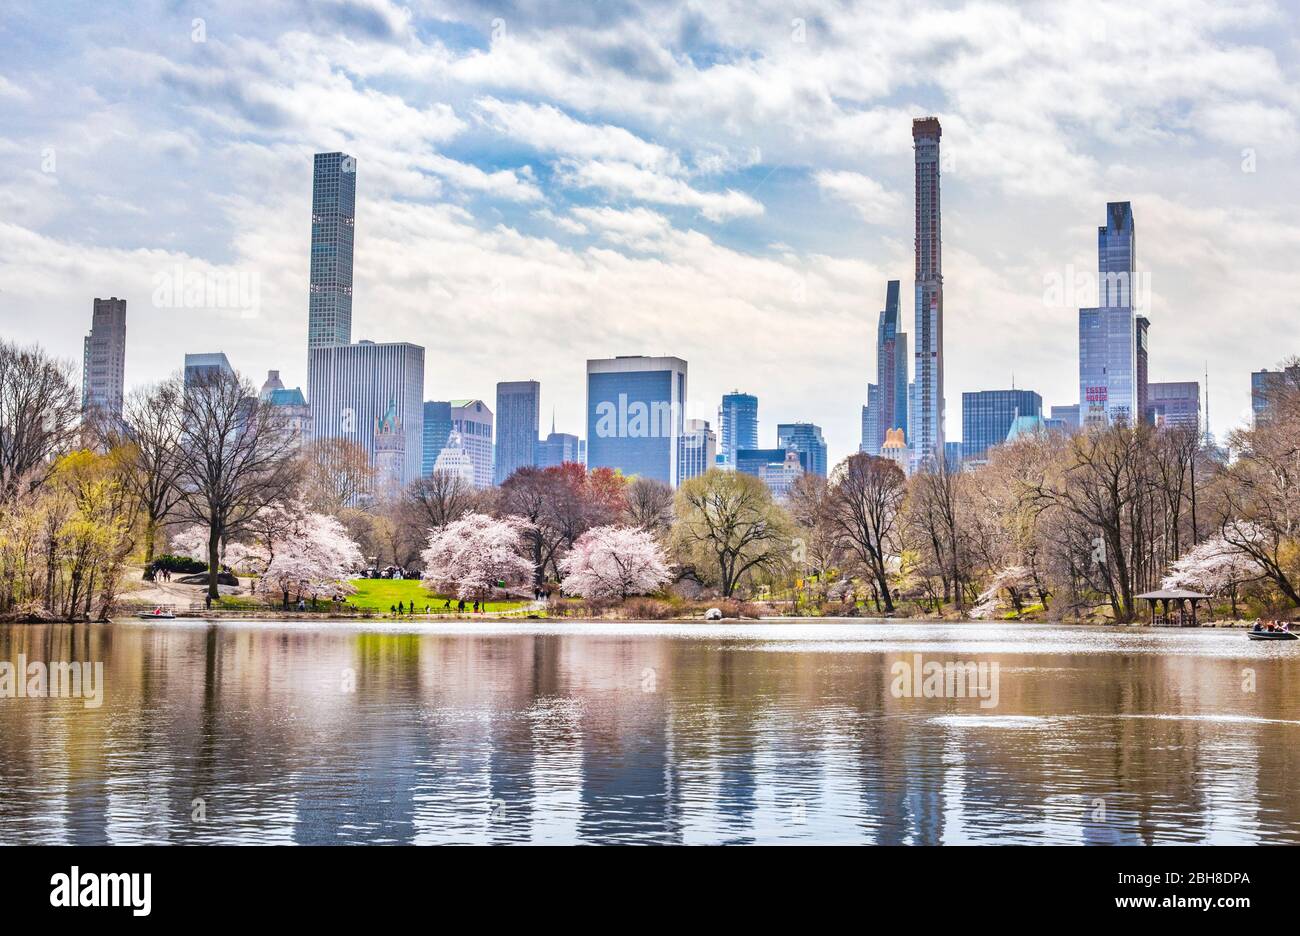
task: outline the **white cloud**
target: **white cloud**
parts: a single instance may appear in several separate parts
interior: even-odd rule
[[[814,178],[821,190],[849,204],[864,221],[873,224],[883,224],[894,220],[903,203],[901,196],[887,190],[878,181],[857,172],[824,170],[816,173]]]

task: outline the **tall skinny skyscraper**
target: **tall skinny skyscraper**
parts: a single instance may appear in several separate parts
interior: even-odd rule
[[[878,409],[875,415],[876,452],[883,443],[885,434],[889,429],[900,428],[906,431],[908,424],[908,336],[899,329],[900,321],[899,313],[900,281],[888,281],[885,307],[880,313],[877,334],[877,367]]]
[[[356,159],[342,152],[315,154],[313,180],[308,349],[351,343],[351,331],[356,185]]]
[[[95,411],[104,415],[121,416],[123,406],[126,333],[126,300],[113,297],[108,299],[94,298],[91,331],[85,338],[83,344],[83,412]]]
[[[1130,202],[1107,203],[1107,225],[1098,228],[1099,305],[1094,308],[1081,308],[1079,312],[1079,349],[1080,419],[1084,426],[1096,426],[1122,422],[1133,424],[1139,420],[1138,325],[1135,321],[1136,249],[1134,220]]]
[[[941,254],[940,166],[940,123],[936,117],[913,119],[915,175],[915,374],[917,411],[913,414],[914,436],[911,441],[917,466],[925,468],[941,465],[945,452],[943,353],[943,288]],[[882,386],[881,398],[887,394]]]

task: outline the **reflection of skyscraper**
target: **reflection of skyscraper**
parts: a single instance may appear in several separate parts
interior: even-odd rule
[[[1113,202],[1107,204],[1107,224],[1098,230],[1099,305],[1094,308],[1081,308],[1079,312],[1079,346],[1080,418],[1083,425],[1105,425],[1117,422],[1135,422],[1138,418],[1138,325],[1134,319],[1135,249],[1134,222],[1130,202]]]
[[[928,117],[913,120],[915,172],[915,375],[917,407],[914,436],[910,440],[918,466],[936,467],[944,455],[943,285],[941,254],[940,149],[941,126],[937,118]]]

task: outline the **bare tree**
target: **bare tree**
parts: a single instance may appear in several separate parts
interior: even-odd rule
[[[157,384],[132,391],[125,400],[121,420],[104,423],[104,439],[108,447],[122,452],[124,464],[124,482],[138,501],[144,524],[144,562],[147,569],[153,560],[158,532],[180,499],[181,493],[177,481],[181,468],[182,389],[180,379],[175,377]]]
[[[861,564],[874,583],[886,612],[893,612],[894,606],[888,582],[888,560],[896,551],[900,517],[906,490],[907,480],[901,468],[891,460],[857,452],[836,466],[830,480],[829,516],[840,546]]]
[[[672,525],[674,493],[669,485],[650,477],[637,477],[628,484],[626,490],[627,505],[626,510],[628,521],[633,525],[657,535],[666,533]]]
[[[336,513],[346,507],[355,506],[360,499],[373,491],[374,472],[368,451],[356,442],[341,438],[314,439],[303,448],[302,457],[305,497],[311,509],[326,513]]]
[[[271,403],[259,400],[252,385],[234,374],[217,372],[190,383],[182,390],[179,486],[182,494],[178,506],[182,515],[208,528],[208,596],[217,598],[221,542],[239,532],[265,505],[289,500],[298,477],[292,456],[297,440]]]
[[[32,490],[45,482],[53,470],[56,458],[74,446],[79,405],[72,363],[52,359],[39,347],[23,348],[6,341],[0,341],[0,504],[7,503],[22,492]]]
[[[429,476],[417,479],[408,486],[404,494],[405,503],[426,532],[430,529],[439,530],[474,509],[478,501],[476,490],[458,473],[436,470]]]

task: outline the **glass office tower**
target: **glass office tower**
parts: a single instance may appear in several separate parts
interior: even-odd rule
[[[610,359],[595,359],[587,361],[587,463],[590,468],[607,467],[621,471],[624,475],[650,477],[676,487],[679,483],[680,440],[684,430],[684,413],[686,394],[687,361],[674,357],[623,356]]]
[[[1135,228],[1130,202],[1116,202],[1107,204],[1107,224],[1098,229],[1098,307],[1079,309],[1080,420],[1084,426],[1101,426],[1120,422],[1133,423],[1139,420],[1138,327],[1134,312],[1135,258]]]
[[[313,182],[309,300],[309,320],[308,349],[350,342],[351,328],[356,186],[356,160],[343,152],[315,154]]]
[[[723,396],[719,414],[719,446],[723,464],[735,467],[735,453],[740,449],[756,448],[758,444],[758,399],[754,395],[734,391]]]

